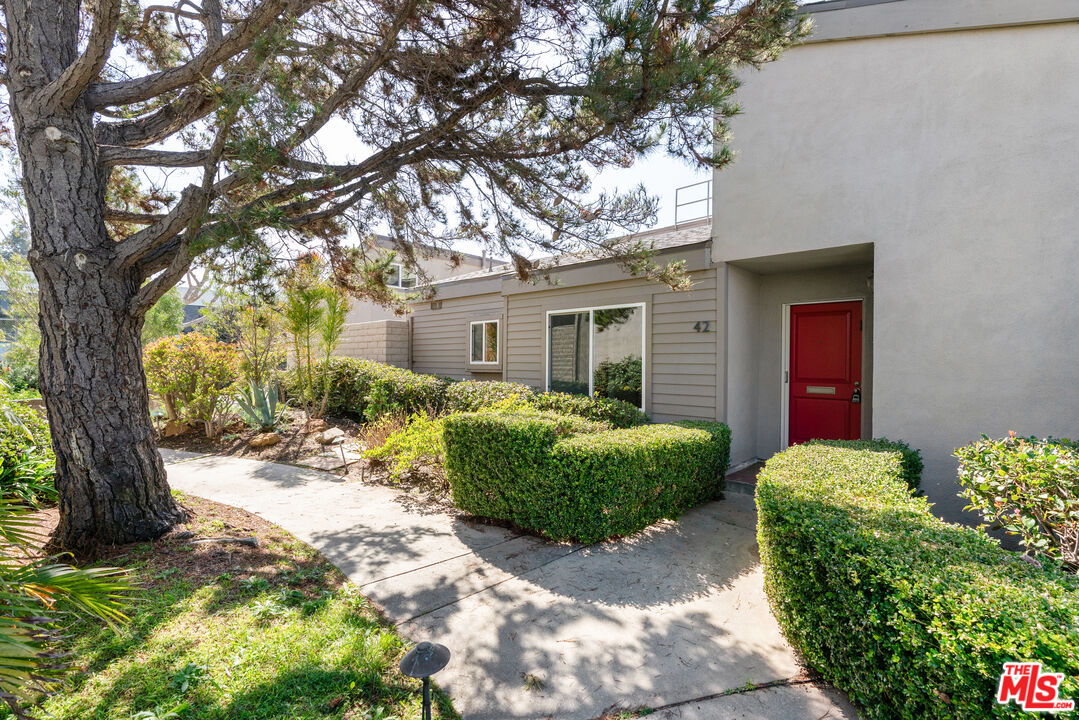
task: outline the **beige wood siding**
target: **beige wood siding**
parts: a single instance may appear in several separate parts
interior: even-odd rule
[[[675,293],[647,280],[630,279],[596,285],[567,288],[539,286],[535,292],[508,295],[507,331],[504,343],[506,379],[541,389],[545,387],[546,348],[545,325],[548,311],[646,302],[646,411],[658,420],[678,418],[715,419],[717,370],[716,351],[716,281],[714,271],[692,272],[693,287],[688,291]],[[709,332],[695,332],[696,322],[710,322]]]
[[[413,371],[462,379],[500,380],[501,370],[470,372],[467,355],[469,323],[476,320],[498,319],[500,323],[500,356],[504,357],[505,335],[505,324],[502,317],[504,304],[503,298],[498,292],[466,297],[441,300],[441,309],[431,310],[431,303],[417,303],[414,307],[412,318]]]

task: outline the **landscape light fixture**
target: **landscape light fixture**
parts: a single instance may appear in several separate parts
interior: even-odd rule
[[[450,660],[450,651],[443,645],[425,641],[419,643],[406,654],[400,664],[400,669],[403,674],[410,677],[422,679],[423,683],[423,703],[422,720],[431,720],[430,681],[430,676],[444,668]]]

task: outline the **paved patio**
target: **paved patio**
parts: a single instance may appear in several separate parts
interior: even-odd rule
[[[588,720],[613,707],[666,707],[655,718],[754,718],[783,719],[858,718],[854,710],[835,692],[805,684],[757,690],[716,698],[723,692],[797,677],[801,668],[767,607],[757,554],[752,498],[736,495],[691,511],[678,522],[664,522],[630,539],[589,546],[557,544],[433,510],[409,495],[386,487],[343,481],[329,473],[260,461],[162,451],[173,488],[257,513],[317,548],[379,605],[407,638],[443,642],[454,652],[449,666],[436,677],[465,719],[548,718]]]

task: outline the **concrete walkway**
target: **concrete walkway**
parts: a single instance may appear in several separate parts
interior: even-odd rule
[[[810,720],[859,717],[836,693],[801,683],[715,698],[723,692],[796,677],[801,669],[767,607],[756,548],[752,499],[736,496],[690,511],[678,522],[663,522],[629,539],[589,546],[558,544],[432,510],[409,495],[387,487],[343,481],[325,472],[251,460],[163,451],[171,486],[181,491],[247,509],[284,528],[319,550],[381,607],[404,635],[416,641],[428,639],[446,644],[454,654],[449,666],[435,677],[467,720],[546,718],[589,720],[609,708],[662,707],[653,717],[687,719],[724,718]]]

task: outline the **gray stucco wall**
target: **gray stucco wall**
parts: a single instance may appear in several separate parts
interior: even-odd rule
[[[951,450],[986,433],[1079,436],[1079,168],[1075,146],[1079,131],[1079,26],[1073,23],[821,43],[797,48],[748,78],[738,97],[746,112],[733,126],[737,163],[716,175],[716,260],[733,260],[862,243],[874,245],[873,434],[905,439],[923,451],[926,461],[925,488],[944,516],[960,516]]]

